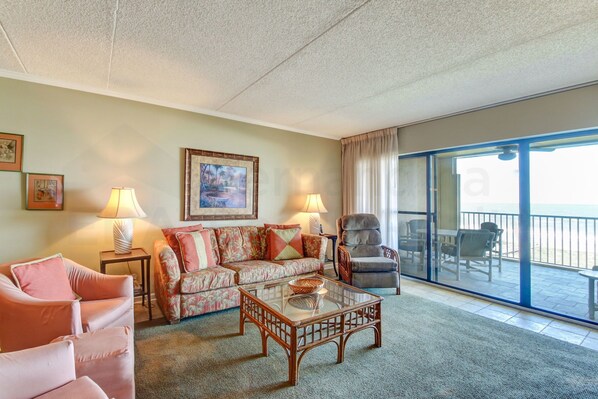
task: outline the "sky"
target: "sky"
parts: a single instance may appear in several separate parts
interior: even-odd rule
[[[531,151],[530,156],[531,203],[547,205],[583,205],[596,207],[596,215],[598,218],[598,145],[558,148],[552,152],[543,152]],[[491,204],[518,204],[518,178],[519,174],[518,157],[510,161],[500,161],[496,154],[458,159],[457,171],[461,176],[461,196],[462,210],[492,211]],[[476,209],[467,209],[469,206]]]

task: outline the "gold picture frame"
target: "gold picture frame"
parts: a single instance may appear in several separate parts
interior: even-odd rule
[[[203,220],[221,220],[258,219],[258,190],[259,158],[257,157],[185,148],[185,157],[184,212],[183,217],[185,221]]]

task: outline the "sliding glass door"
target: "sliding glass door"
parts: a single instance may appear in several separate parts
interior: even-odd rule
[[[417,278],[517,304],[592,322],[598,318],[592,314],[591,282],[596,283],[598,268],[598,182],[595,175],[598,168],[598,130],[460,148],[455,150],[442,150],[399,158],[399,226],[401,238],[399,249],[403,273]]]
[[[590,319],[589,292],[589,282],[592,268],[598,264],[597,246],[598,218],[598,186],[596,176],[598,169],[598,136],[568,138],[539,142],[530,145],[530,217],[531,299],[533,307],[582,319]]]

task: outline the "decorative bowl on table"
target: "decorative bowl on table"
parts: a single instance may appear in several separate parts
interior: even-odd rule
[[[290,281],[288,284],[293,293],[298,294],[310,294],[315,292],[322,288],[325,282],[320,278],[316,277],[307,277],[305,278],[300,278]]]

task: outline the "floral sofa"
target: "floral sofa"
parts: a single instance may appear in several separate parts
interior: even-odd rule
[[[154,244],[154,284],[156,299],[159,306],[169,323],[178,323],[180,319],[238,306],[240,302],[239,286],[316,272],[322,273],[327,243],[327,238],[316,235],[301,234],[304,254],[304,258],[278,261],[265,260],[266,247],[266,228],[257,226],[236,226],[232,227],[209,228],[212,255],[216,261],[217,266],[187,273],[177,258],[175,252],[166,240],[157,240]]]

